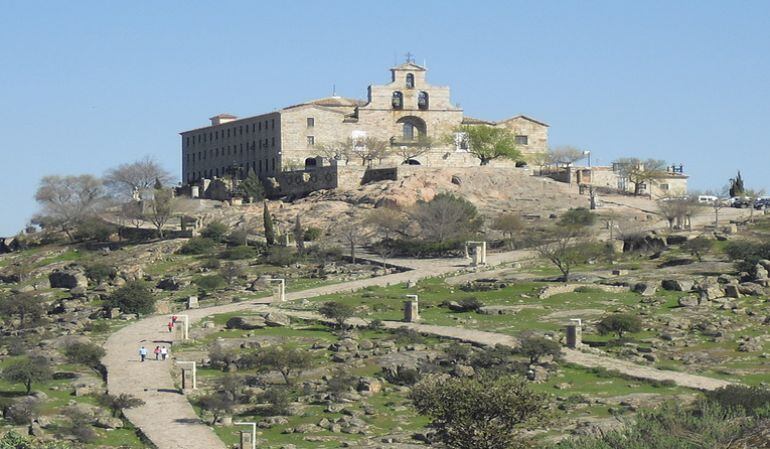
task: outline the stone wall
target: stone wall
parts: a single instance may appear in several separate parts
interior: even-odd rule
[[[313,191],[328,189],[334,189],[338,187],[338,167],[335,165],[313,168],[312,169],[302,170],[287,171],[279,173],[273,178],[269,178],[266,186],[267,194],[270,198],[289,197],[302,197]]]

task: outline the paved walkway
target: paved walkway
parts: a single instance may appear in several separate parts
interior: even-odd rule
[[[138,350],[143,345],[151,352],[154,346],[173,343],[174,334],[167,333],[168,316],[152,316],[127,326],[110,336],[105,345],[106,355],[103,360],[108,372],[107,386],[111,394],[128,393],[145,401],[144,406],[126,410],[126,417],[137,427],[160,449],[225,449],[224,445],[208,425],[200,421],[186,397],[179,393],[171,374],[171,361],[157,362],[153,357],[145,363],[139,363]],[[336,293],[355,291],[368,286],[384,286],[457,272],[467,267],[468,261],[462,258],[452,259],[395,260],[389,262],[409,267],[414,270],[383,276],[359,280],[286,294],[286,300],[295,300]],[[273,298],[268,297],[257,300],[187,311],[191,324],[209,315],[251,309],[260,304],[270,303]],[[490,265],[521,260],[532,255],[526,251],[515,251],[506,253],[490,255],[487,260]]]
[[[140,364],[138,354],[139,347],[143,345],[150,351],[157,345],[170,345],[175,335],[166,331],[168,316],[152,316],[125,327],[114,334],[105,343],[106,355],[103,360],[108,372],[107,388],[111,394],[128,393],[145,401],[144,406],[126,410],[126,417],[137,427],[160,449],[225,449],[225,446],[208,425],[200,420],[185,396],[179,393],[171,374],[171,360],[159,362],[152,359]],[[413,268],[413,270],[384,276],[359,280],[286,294],[286,300],[296,300],[329,294],[354,291],[369,286],[382,286],[458,272],[467,266],[467,260],[459,259],[393,260],[393,263]],[[683,386],[707,390],[725,386],[727,382],[689,374],[658,370],[610,358],[567,350],[565,356],[568,362],[590,367],[602,367],[619,371],[635,377],[660,380],[669,379]],[[386,326],[392,328],[407,326],[426,333],[486,345],[516,345],[516,338],[506,335],[454,327],[394,322],[385,322]],[[187,311],[191,324],[209,315],[259,308],[274,301],[267,297],[257,300]],[[514,251],[489,255],[488,262],[489,266],[522,260],[532,256],[531,251]],[[309,316],[309,312],[289,312]]]

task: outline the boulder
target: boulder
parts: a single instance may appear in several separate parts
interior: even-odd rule
[[[765,290],[763,286],[759,284],[751,282],[745,282],[738,285],[738,289],[740,293],[744,295],[757,296],[762,296],[765,294]]]
[[[254,316],[239,316],[230,318],[226,323],[226,329],[235,329],[248,330],[259,329],[263,328],[267,326],[266,320],[261,316],[258,315]]]
[[[755,337],[747,337],[740,341],[737,351],[742,352],[758,352],[762,351],[763,347],[762,342]]]
[[[516,306],[483,306],[478,309],[478,313],[486,315],[512,315],[517,314],[521,307]]]
[[[462,185],[463,181],[461,177],[458,175],[452,175],[451,179],[451,183],[457,185]]]
[[[692,307],[697,306],[701,303],[700,302],[698,298],[690,295],[691,296],[686,296],[678,298],[678,303],[680,307]]]
[[[701,300],[712,300],[718,298],[724,297],[725,294],[722,288],[719,284],[704,283],[698,286],[697,290],[701,297]]]
[[[77,270],[55,270],[48,275],[51,288],[64,288],[71,289],[79,287],[83,287],[84,288],[88,286],[88,282],[84,273]]]
[[[642,296],[647,297],[655,295],[657,291],[657,287],[650,283],[641,282],[634,285],[633,291],[640,294]]]
[[[123,422],[121,419],[117,418],[101,416],[96,418],[93,424],[96,427],[107,429],[117,429],[123,427]]]
[[[281,313],[271,312],[264,315],[263,316],[265,323],[269,326],[273,327],[288,326],[291,321],[288,315]]]
[[[170,277],[166,277],[161,280],[156,284],[156,288],[166,291],[178,291],[186,285],[175,277],[171,276]]]
[[[374,378],[364,377],[359,380],[357,387],[357,391],[363,394],[368,395],[372,395],[378,393],[382,390],[382,382],[379,380]]]
[[[666,279],[661,282],[661,285],[664,290],[673,291],[679,291],[686,292],[692,290],[694,282],[685,280],[671,279]]]
[[[759,263],[758,262],[755,266],[755,271],[756,273],[754,277],[755,280],[762,281],[768,280],[768,270],[766,267]]]
[[[735,284],[726,284],[724,287],[724,294],[726,297],[733,298],[741,298],[742,296],[739,286]]]

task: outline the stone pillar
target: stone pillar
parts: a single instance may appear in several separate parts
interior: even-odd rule
[[[199,186],[191,186],[191,198],[195,199],[200,197],[200,190]]]
[[[420,319],[419,315],[419,311],[418,300],[414,299],[409,299],[411,300],[404,301],[404,322],[416,322]]]
[[[198,309],[199,307],[198,297],[196,296],[191,296],[188,298],[187,305],[187,309]]]
[[[252,438],[252,432],[250,431],[241,431],[240,434],[240,439],[239,448],[242,449],[251,449],[253,448],[252,443],[253,445]]]
[[[487,245],[486,241],[482,241],[481,244],[481,263],[485,265],[486,265],[487,261]]]
[[[182,368],[182,389],[183,393],[186,393],[193,390],[193,372],[191,368]]]
[[[566,343],[568,348],[573,349],[579,349],[582,345],[582,324],[581,319],[571,319],[566,328]]]

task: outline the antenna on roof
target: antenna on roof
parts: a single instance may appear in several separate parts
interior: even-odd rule
[[[336,96],[336,84],[333,84],[333,89],[332,96]]]

